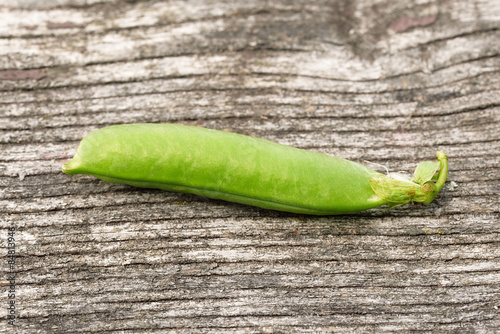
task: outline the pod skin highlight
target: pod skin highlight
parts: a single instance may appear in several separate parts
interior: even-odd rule
[[[91,133],[82,140],[73,159],[61,168],[65,174],[89,174],[107,182],[193,194],[270,209],[302,214],[323,215],[347,214],[377,207],[385,204],[396,206],[411,202],[430,203],[439,192],[446,181],[448,168],[447,158],[443,151],[437,153],[438,162],[424,162],[419,165],[412,180],[396,179],[377,172],[357,163],[340,158],[283,145],[266,140],[218,130],[172,124],[126,124],[106,127]],[[438,170],[437,181],[433,181]]]

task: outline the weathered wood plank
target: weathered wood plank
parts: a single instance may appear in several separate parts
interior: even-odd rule
[[[500,168],[500,43],[500,2],[492,0],[358,1],[132,1],[110,0],[0,1],[0,250],[7,255],[9,228],[14,228],[16,255],[12,273],[5,257],[2,278],[16,272],[15,298],[2,298],[0,332],[47,333],[178,333],[308,333],[397,332],[494,333],[500,326]],[[376,169],[411,173],[421,160],[432,160],[436,151],[444,148],[450,159],[450,177],[452,181],[432,204],[376,209],[348,216],[314,217],[282,213],[181,194],[107,184],[91,177],[62,175],[59,167],[74,154],[79,141],[89,132],[107,125],[136,122],[172,122],[232,131],[358,161]],[[13,299],[17,305],[14,329],[7,321],[8,301]],[[2,285],[10,290],[12,281],[2,279]]]

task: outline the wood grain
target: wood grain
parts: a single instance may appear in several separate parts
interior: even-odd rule
[[[500,326],[500,94],[500,2],[492,0],[340,1],[130,1],[110,0],[0,1],[0,218],[2,254],[8,254],[8,228],[15,228],[15,267],[10,271],[7,256],[2,258],[2,278],[15,273],[16,326],[7,323],[9,279],[3,279],[0,333],[311,333],[394,332],[495,333]],[[429,206],[409,205],[392,209],[381,208],[347,216],[313,217],[276,212],[193,196],[103,183],[88,176],[64,176],[59,168],[74,154],[79,141],[91,131],[107,125],[135,122],[171,122],[239,132],[368,164],[381,164],[393,171],[411,173],[420,161],[433,159],[436,151],[444,149],[450,158],[450,178],[454,181]]]

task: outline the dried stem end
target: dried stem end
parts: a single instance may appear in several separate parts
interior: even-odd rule
[[[388,201],[390,206],[396,206],[405,204],[411,202],[415,202],[427,204],[431,203],[440,191],[447,179],[448,167],[448,161],[447,157],[443,151],[439,151],[436,155],[439,162],[435,162],[425,161],[420,164],[415,171],[415,174],[412,180],[393,177],[379,174],[371,179],[369,181],[374,192],[380,197]],[[439,168],[436,182],[433,181],[436,173]]]

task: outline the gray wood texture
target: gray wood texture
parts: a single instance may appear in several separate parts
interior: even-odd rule
[[[0,333],[342,333],[383,332],[496,333],[500,327],[500,2],[496,0],[349,1],[261,0],[232,1],[0,0],[0,216],[2,260]],[[411,172],[421,160],[434,160],[435,151],[443,149],[449,156],[452,181],[432,204],[377,209],[352,215],[321,217],[287,214],[187,195],[107,184],[88,176],[66,176],[59,169],[75,152],[79,141],[91,131],[107,125],[134,122],[172,122],[237,132],[354,160],[384,165],[391,171]],[[8,324],[10,277],[15,272],[15,327]],[[8,268],[9,228],[15,228],[15,266]]]

